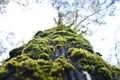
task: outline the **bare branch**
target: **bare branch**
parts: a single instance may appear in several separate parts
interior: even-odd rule
[[[55,23],[58,24],[57,20],[56,19],[55,17],[54,19]]]
[[[87,19],[92,16],[102,11],[107,9],[115,3],[115,1],[113,0],[109,5],[102,9],[98,10],[98,11],[91,14],[86,17],[79,22],[77,26],[78,26]]]
[[[76,11],[75,18],[72,22],[68,27],[70,27],[74,25],[75,23],[76,21],[77,23],[78,15],[78,8]]]
[[[118,53],[119,53],[118,50],[120,47],[120,41],[116,39],[116,36],[114,36],[115,45],[114,43],[115,47],[114,45],[115,57],[117,61],[118,66],[120,67],[120,61]],[[116,34],[119,29],[118,28],[115,32],[115,34]]]
[[[27,3],[20,2],[22,1],[12,0],[14,2],[24,7],[27,7],[29,3],[27,0],[25,0],[26,2]]]
[[[118,56],[117,49],[119,44],[116,39],[114,39],[115,41],[115,47],[114,47],[116,60],[117,60],[117,63],[120,67],[120,62]]]

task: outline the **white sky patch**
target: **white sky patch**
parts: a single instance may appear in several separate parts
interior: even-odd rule
[[[16,36],[26,37],[27,39],[29,34],[31,37],[31,33],[32,35],[34,31],[47,29],[48,28],[53,27],[54,23],[53,18],[56,17],[56,13],[55,11],[50,4],[44,2],[44,4],[37,5],[33,4],[32,5],[31,3],[32,7],[30,5],[30,9],[26,9],[24,12],[23,10],[19,5],[13,2],[12,2],[8,5],[7,14],[3,15],[1,15],[2,19],[0,19],[0,26],[2,26],[6,29],[8,29],[9,26],[11,28],[7,31],[13,31],[15,34],[17,39],[18,39],[20,38]]]
[[[115,45],[114,41],[115,35],[120,40],[119,36],[120,38],[120,29],[117,28],[120,28],[120,22],[119,24],[120,18],[120,14],[116,14],[118,15],[116,16],[110,17],[106,17],[105,20],[107,23],[106,25],[100,26],[96,26],[94,27],[98,27],[96,33],[89,37],[88,38],[93,46],[93,47],[96,52],[100,52],[103,56],[102,56],[106,61],[110,62],[110,63],[115,65],[116,63],[116,58],[114,56],[114,43]],[[115,34],[115,32],[117,29],[117,34]],[[120,11],[118,12],[119,13],[120,13]],[[110,61],[108,60],[111,59]]]

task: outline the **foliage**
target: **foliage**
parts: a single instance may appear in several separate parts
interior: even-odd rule
[[[55,23],[56,21],[57,25],[62,24],[68,25],[70,27],[74,27],[75,30],[80,32],[80,34],[84,34],[88,32],[88,31],[90,32],[89,24],[96,23],[94,24],[98,24],[100,25],[106,23],[103,20],[103,18],[107,15],[113,15],[116,7],[114,4],[116,4],[116,3],[120,1],[118,0],[101,0],[103,1],[99,0],[79,0],[81,1],[75,0],[70,0],[72,1],[66,0],[51,0],[51,2],[54,8],[57,10],[58,14],[58,19],[55,19]]]
[[[0,13],[4,13],[6,10],[5,11],[7,4],[11,1],[9,0],[0,0]]]
[[[55,21],[57,24],[58,25],[64,24],[69,26],[70,27],[74,27],[75,30],[80,32],[80,34],[85,34],[89,31],[90,33],[91,31],[89,27],[90,26],[88,25],[93,23],[101,25],[101,24],[105,24],[105,21],[102,19],[107,15],[111,15],[109,16],[116,14],[114,13],[116,9],[117,8],[115,4],[120,1],[118,0],[101,0],[103,1],[99,0],[82,0],[78,1],[74,0],[68,1],[70,0],[48,0],[46,1],[50,2],[53,7],[54,8],[55,8],[58,13],[58,18],[55,18]],[[45,1],[39,0],[1,0],[0,3],[0,7],[1,5],[0,10],[1,10],[0,12],[3,13],[2,9],[3,10],[6,11],[2,8],[5,8],[10,1],[14,2],[21,6],[25,7],[25,8],[29,6],[30,3],[35,3],[41,5],[39,4]]]

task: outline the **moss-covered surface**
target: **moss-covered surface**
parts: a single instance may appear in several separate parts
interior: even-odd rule
[[[76,62],[82,65],[84,70],[88,71],[91,75],[92,76],[96,79],[94,80],[112,80],[112,74],[111,70],[112,70],[110,66],[99,56],[97,54],[93,53],[92,54],[86,50],[82,49],[70,48],[72,49],[69,49],[67,53],[70,55],[72,62]]]
[[[108,64],[99,56],[96,54],[95,54],[91,44],[90,44],[88,40],[87,40],[82,36],[76,33],[75,31],[64,25],[60,25],[60,26],[50,29],[43,31],[38,31],[32,39],[26,44],[20,47],[14,49],[10,51],[10,58],[3,63],[0,67],[0,80],[81,80],[79,75],[76,76],[76,74],[78,74],[83,73],[79,70],[83,70],[88,71],[88,72],[91,76],[92,80],[120,80],[120,68],[115,67]],[[79,76],[80,78],[77,77]],[[82,79],[85,80],[87,79]]]

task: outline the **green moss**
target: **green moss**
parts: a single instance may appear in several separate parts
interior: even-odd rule
[[[45,48],[44,46],[43,52],[47,53],[48,54],[50,55],[48,56],[53,56],[55,52],[55,47],[51,46],[46,46]]]
[[[89,53],[85,50],[81,49],[70,48],[67,53],[69,54],[71,58],[77,60],[83,58],[87,55],[86,52]]]
[[[59,36],[55,38],[54,37],[53,42],[60,43],[65,43],[66,41],[66,39],[64,37],[60,36]]]
[[[61,56],[54,61],[59,63],[60,62],[63,66],[65,68],[69,70],[75,69],[74,68],[74,66],[68,62],[68,60],[62,56]]]
[[[76,35],[75,37],[71,36],[67,36],[65,37],[67,41],[67,44],[70,44],[67,46],[71,47],[69,46],[76,48],[81,48],[86,50],[92,53],[94,53],[93,47],[90,45],[89,41],[85,39],[80,35]]]
[[[63,78],[73,74],[74,77],[75,74],[73,73],[75,68],[76,68],[80,67],[75,65],[77,64],[83,67],[83,70],[85,70],[89,72],[94,79],[95,80],[113,80],[116,78],[120,79],[120,69],[116,67],[109,65],[99,56],[95,54],[92,46],[89,41],[85,39],[82,35],[76,34],[78,33],[74,30],[62,24],[60,25],[57,26],[59,27],[54,27],[51,29],[46,30],[37,32],[33,38],[26,44],[20,47],[14,49],[8,54],[10,54],[10,58],[3,63],[1,67],[0,65],[0,80],[5,80],[7,75],[8,78],[12,76],[16,80],[63,80]],[[56,57],[57,53],[56,49],[57,50],[58,50],[59,56]],[[65,55],[61,56],[63,52],[63,54]],[[67,73],[70,72],[72,73]],[[67,50],[67,54],[66,52]]]
[[[41,32],[36,33],[35,39],[37,37],[41,37],[50,41],[47,41],[51,44],[53,44],[59,46],[65,46],[77,48],[81,48],[87,50],[92,53],[94,53],[94,51],[91,45],[90,46],[90,42],[87,40],[81,35],[77,34],[77,32],[75,30],[71,29],[68,27],[62,24],[63,25],[59,25],[59,27],[54,27],[51,29],[46,30],[43,32],[39,31]]]
[[[9,72],[8,70],[3,67],[0,67],[0,80],[2,80],[3,77],[7,75],[6,74],[10,73]]]
[[[29,59],[29,57],[24,54],[20,55],[16,57],[11,59],[13,61],[15,61],[19,63],[20,62],[25,61]]]
[[[10,59],[9,62],[4,63],[2,67],[0,67],[0,72],[1,76],[0,79],[2,80],[4,76],[9,74],[9,73],[13,75],[15,80],[23,80],[21,79],[25,80],[23,79],[28,80],[47,80],[45,79],[50,80],[62,80],[63,73],[65,69],[71,70],[74,69],[74,65],[73,67],[64,57],[60,57],[55,60],[54,62],[46,60],[41,59],[35,60],[32,59],[25,55],[21,55],[15,58]]]
[[[99,78],[102,80],[112,80],[112,75],[109,69],[104,67],[100,67],[102,68],[98,69],[98,71],[97,71],[99,75]]]
[[[111,76],[112,76],[110,67],[109,66],[104,60],[97,55],[93,54],[95,53],[92,54],[88,52],[88,51],[83,49],[79,49],[71,48],[71,50],[70,48],[68,52],[67,52],[70,56],[72,60],[72,61],[77,62],[82,65],[83,65],[85,71],[86,69],[90,74],[94,75],[95,74],[97,75],[93,77],[97,77],[95,78],[99,80],[98,76],[101,75],[101,77],[104,77],[100,80],[105,80],[105,77],[107,78],[106,80],[111,80]],[[103,72],[106,71],[106,76],[103,75],[105,74],[102,75],[102,69],[103,71]]]
[[[62,76],[62,75],[66,69],[69,70],[69,71],[74,69],[74,66],[68,62],[65,58],[61,56],[62,57],[57,58],[53,64],[52,68],[50,72],[51,75],[54,76],[60,76],[58,77]]]
[[[58,31],[54,34],[56,35],[67,36],[76,36],[76,35],[70,32],[64,31]]]
[[[48,54],[44,53],[40,54],[40,59],[50,60],[48,59],[50,59]]]
[[[112,68],[112,76],[115,78],[119,78],[120,80],[120,68],[115,66],[111,66]]]
[[[22,49],[23,49],[25,45],[22,46],[14,49],[9,52],[10,58],[12,58],[22,54]]]
[[[95,69],[95,66],[91,65],[84,65],[84,70],[90,72],[88,73],[93,73]]]
[[[55,76],[62,77],[63,69],[61,68],[63,68],[61,64],[59,63],[53,63],[53,66],[51,70],[50,75]]]
[[[20,56],[19,57],[10,59],[10,61],[3,64],[3,67],[0,67],[0,72],[1,70],[0,74],[2,75],[0,79],[2,80],[2,77],[6,77],[4,76],[9,74],[9,73],[13,75],[15,79],[16,80],[23,80],[21,79],[25,80],[23,79],[27,80],[25,79],[33,80],[34,78],[39,79],[46,80],[44,79],[47,74],[49,78],[50,77],[48,72],[50,71],[51,67],[51,63],[50,61],[42,60],[43,59],[37,60],[33,60],[26,56],[26,57],[25,59],[25,55],[22,55]]]
[[[33,37],[32,40],[30,40],[26,46],[27,46],[31,43],[36,44],[48,45],[48,40],[40,37]]]
[[[31,43],[23,49],[23,53],[27,54],[27,53],[31,52],[40,53],[41,49],[40,50],[41,45],[37,44],[33,44]]]
[[[49,55],[47,56],[53,56],[55,51],[55,48],[53,46],[49,46],[48,43],[49,43],[47,39],[44,39],[37,37],[35,38],[34,38],[30,41],[29,41],[27,45],[23,48],[22,53],[25,54],[30,57],[34,59],[38,59],[41,58],[41,53],[45,53]]]
[[[54,47],[50,46],[44,46],[46,47],[42,46],[39,46],[38,44],[38,46],[34,44],[33,44],[29,46],[24,49],[23,52],[24,53],[28,56],[34,59],[37,59],[41,58],[41,53],[45,53],[49,56],[53,56],[55,51]]]

